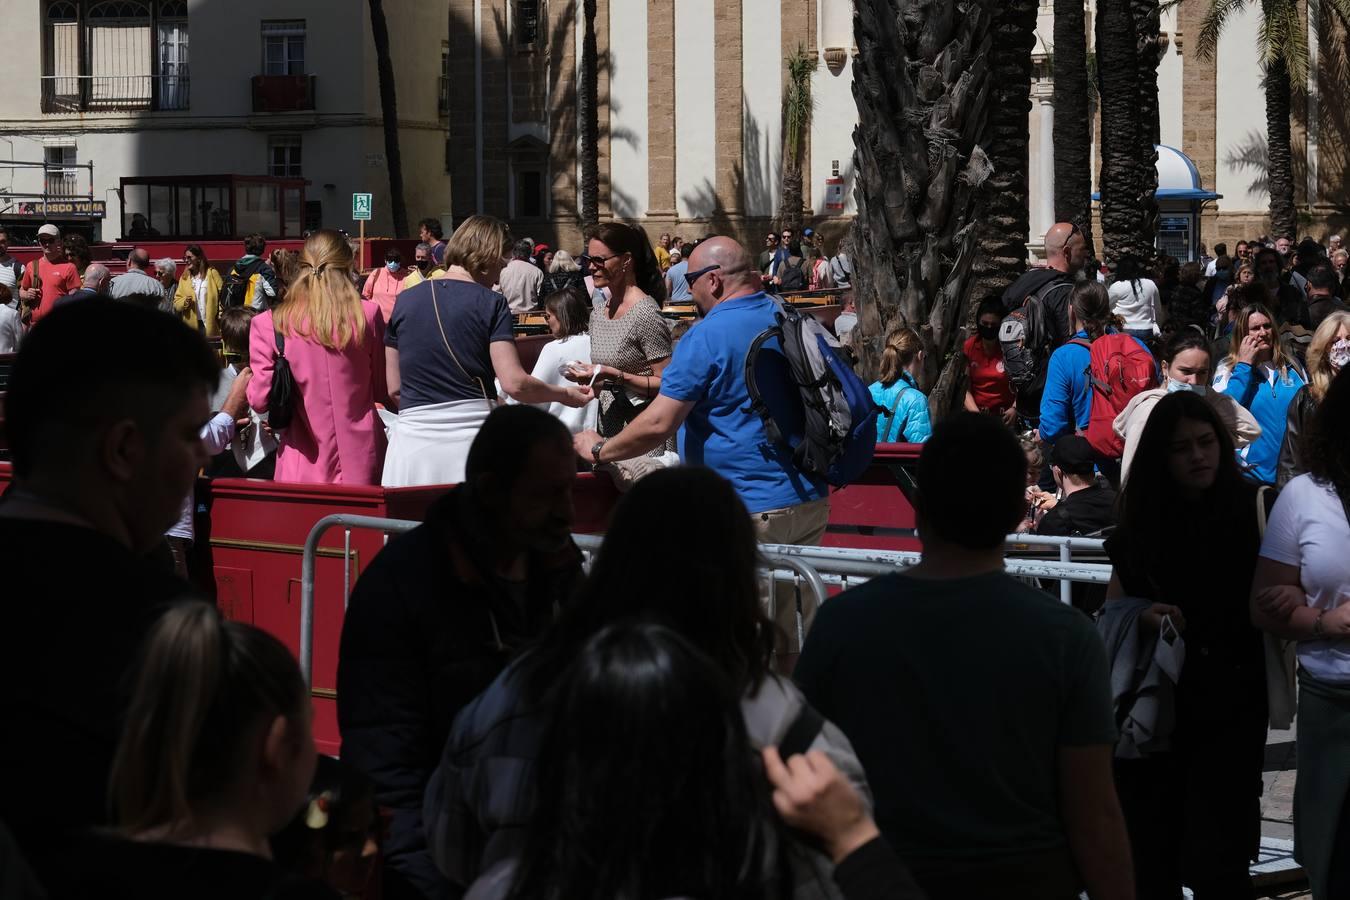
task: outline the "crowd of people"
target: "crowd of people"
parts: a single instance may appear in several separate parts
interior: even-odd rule
[[[0,502],[0,560],[17,603],[0,638],[0,716],[24,739],[0,742],[0,868],[25,897],[358,896],[378,877],[385,898],[737,897],[1170,899],[1251,897],[1266,726],[1299,708],[1298,852],[1317,899],[1350,896],[1350,740],[1345,585],[1350,583],[1350,315],[1319,294],[1321,263],[1225,288],[1204,322],[1172,319],[1168,289],[1126,264],[1108,286],[1090,276],[1083,234],[1062,222],[1045,237],[1051,263],[974,308],[963,412],[929,418],[921,335],[902,325],[884,336],[874,398],[879,442],[921,442],[913,496],[922,561],[811,607],[765,602],[757,543],[819,544],[829,516],[829,488],[752,409],[746,348],[779,323],[772,294],[836,268],[782,232],[756,256],[726,236],[675,249],[621,222],[600,225],[578,257],[512,237],[504,222],[476,215],[448,236],[426,222],[412,269],[396,253],[362,283],[343,235],[316,231],[295,258],[267,262],[257,241],[223,279],[194,251],[182,274],[138,257],[123,290],[145,302],[99,303],[108,286],[50,306],[51,292],[73,285],[55,235],[37,272],[15,273],[29,318],[5,403],[15,482]],[[451,485],[414,530],[390,540],[353,586],[337,658],[341,761],[316,759],[306,687],[291,653],[271,635],[226,618],[181,579],[180,523],[197,473],[228,455],[247,473],[269,454],[278,481]],[[1103,597],[1069,605],[1004,573],[1004,541],[1018,529],[1058,535],[1104,534],[1113,575]],[[572,539],[574,475],[589,464],[625,489],[589,568]],[[528,374],[515,347],[511,294],[543,305],[553,340]],[[787,408],[798,387],[785,368],[749,372],[768,405]],[[678,336],[662,314],[677,277],[699,317]],[[675,560],[656,533],[681,534],[698,549]],[[108,368],[107,346],[139,348]]]

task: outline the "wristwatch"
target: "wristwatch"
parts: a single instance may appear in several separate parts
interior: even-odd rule
[[[594,444],[591,449],[591,454],[596,465],[601,464],[600,453],[607,442],[607,438],[602,438]]]

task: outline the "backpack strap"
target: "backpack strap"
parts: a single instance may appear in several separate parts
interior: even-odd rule
[[[803,700],[803,704],[778,744],[778,750],[782,759],[787,760],[790,756],[806,753],[824,726],[825,719],[810,703]]]
[[[894,423],[899,404],[904,394],[910,387],[909,381],[905,380],[902,374],[899,380],[901,384],[901,389],[897,392],[894,402],[887,413],[889,420],[884,430],[879,428],[879,434],[883,436],[889,433],[891,427]],[[903,438],[903,430],[901,436]]]
[[[752,342],[746,353],[744,374],[750,403],[750,410],[760,418],[769,442],[775,444],[783,444],[783,435],[774,421],[758,387],[754,366],[758,353],[766,342],[776,337],[782,340],[782,330],[780,325],[761,332]]]

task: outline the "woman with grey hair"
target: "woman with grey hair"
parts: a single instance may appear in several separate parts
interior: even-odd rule
[[[173,297],[177,287],[177,263],[172,259],[167,257],[154,261],[153,265],[154,275],[161,285],[163,292],[163,298],[160,304],[160,310],[173,313]]]

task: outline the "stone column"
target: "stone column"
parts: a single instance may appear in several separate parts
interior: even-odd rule
[[[743,137],[742,0],[715,0],[713,39],[717,48],[714,77],[716,104],[716,139],[715,192],[719,210],[728,216],[739,215],[741,208]]]
[[[1053,124],[1054,118],[1053,95],[1053,83],[1047,78],[1033,85],[1032,95],[1039,103],[1039,128],[1040,150],[1037,162],[1038,185],[1035,202],[1035,223],[1031,228],[1033,243],[1038,236],[1043,240],[1045,234],[1055,222],[1055,196]]]
[[[675,167],[677,133],[675,125],[675,0],[648,0],[648,122],[649,202],[648,219],[673,225],[677,217]]]

